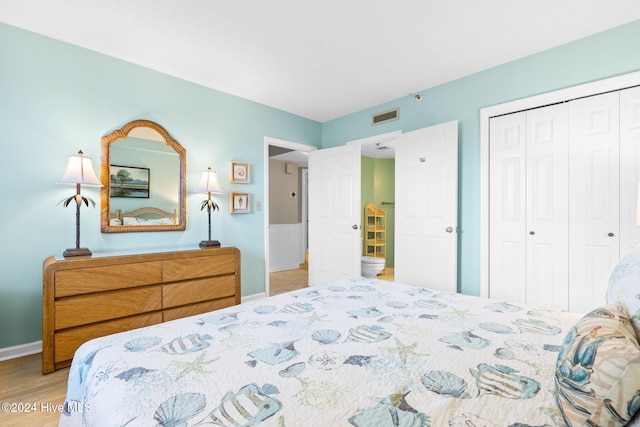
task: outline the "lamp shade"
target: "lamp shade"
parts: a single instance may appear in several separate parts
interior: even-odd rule
[[[83,156],[82,151],[78,151],[78,155],[73,155],[69,156],[65,169],[61,177],[55,183],[72,184],[80,184],[90,186],[97,186],[102,187],[102,184],[94,172],[92,165],[91,158]]]
[[[221,194],[223,193],[220,187],[218,182],[217,173],[209,167],[208,170],[202,173],[201,181],[194,190],[194,192],[199,193],[208,193]]]

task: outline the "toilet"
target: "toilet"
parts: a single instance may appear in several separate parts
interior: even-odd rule
[[[362,276],[370,278],[376,278],[378,274],[380,274],[385,267],[385,259],[376,257],[366,256],[361,257],[361,272]]]

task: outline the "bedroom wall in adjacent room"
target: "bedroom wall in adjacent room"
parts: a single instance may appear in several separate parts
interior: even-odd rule
[[[458,289],[465,294],[480,295],[480,109],[489,106],[618,75],[640,70],[640,59],[637,42],[640,38],[640,20],[628,24],[543,52],[426,90],[419,91],[423,99],[418,103],[412,94],[323,124],[323,138],[322,147],[326,148],[341,145],[348,141],[363,138],[396,130],[409,131],[453,120],[459,120],[459,206]],[[393,108],[400,108],[399,120],[376,126],[371,126],[371,115]]]
[[[94,251],[127,250],[197,245],[207,234],[207,216],[198,207],[205,195],[192,193],[202,173],[209,165],[218,172],[223,191],[249,192],[254,203],[250,214],[234,215],[228,213],[228,194],[214,196],[222,210],[213,214],[213,237],[226,245],[238,246],[242,254],[242,294],[246,296],[264,292],[264,212],[255,212],[255,201],[264,201],[264,136],[319,146],[321,139],[321,124],[310,120],[213,90],[138,66],[0,23],[0,122],[2,149],[0,160],[0,196],[3,208],[0,214],[0,260],[0,350],[41,340],[42,261],[50,255],[58,255],[76,243],[74,207],[64,208],[57,202],[75,193],[73,186],[54,184],[62,173],[68,156],[81,149],[93,159],[94,169],[99,173],[101,137],[135,119],[147,119],[159,123],[187,149],[187,230],[182,232],[100,234],[98,208],[81,208],[81,244]],[[230,184],[228,174],[231,160],[250,163],[252,182],[248,184]],[[86,187],[82,192],[99,203],[99,189]]]

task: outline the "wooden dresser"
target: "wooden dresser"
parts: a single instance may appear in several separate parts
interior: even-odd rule
[[[188,248],[134,253],[107,253],[75,258],[49,257],[44,261],[43,274],[43,374],[70,365],[76,349],[85,342],[94,338],[206,312],[238,304],[241,300],[240,279],[240,251],[236,248],[219,248],[197,249]]]

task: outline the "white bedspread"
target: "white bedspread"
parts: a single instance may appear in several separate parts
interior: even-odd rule
[[[193,317],[93,340],[83,345],[76,354],[70,372],[66,414],[61,415],[60,426],[153,426],[240,425],[289,426],[562,426],[555,401],[553,376],[558,349],[567,331],[582,315],[540,310],[469,296],[432,291],[398,283],[356,278],[285,294]]]

